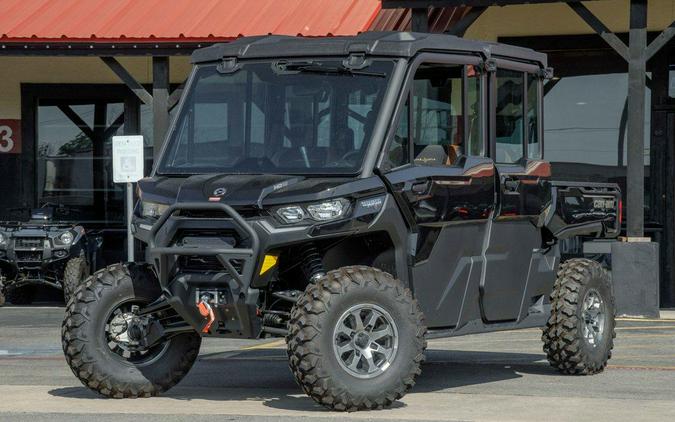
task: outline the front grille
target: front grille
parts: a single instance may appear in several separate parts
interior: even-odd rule
[[[16,260],[19,262],[41,262],[42,260],[42,252],[30,251],[16,251]]]
[[[44,238],[34,237],[16,237],[15,240],[15,249],[20,250],[42,250],[44,243]]]
[[[204,272],[208,271],[221,272],[225,270],[222,265],[218,260],[216,256],[182,256],[179,261],[179,268],[183,271],[193,271]]]
[[[179,216],[184,217],[193,218],[210,219],[230,219],[231,217],[224,212],[219,210],[180,210]],[[243,218],[247,218],[256,217],[261,215],[261,210],[254,208],[240,208],[236,210]]]
[[[221,263],[216,256],[182,256],[179,258],[178,265],[180,271],[191,272],[227,272],[226,268]],[[239,259],[231,259],[230,262],[237,273],[242,274],[245,262],[245,260]]]

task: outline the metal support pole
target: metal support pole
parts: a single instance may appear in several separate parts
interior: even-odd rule
[[[428,13],[428,8],[424,8],[412,8],[411,11],[412,15],[411,24],[411,32],[429,32]]]
[[[134,262],[135,259],[134,254],[134,239],[132,231],[131,226],[133,215],[134,202],[133,201],[133,183],[127,181],[126,186],[126,209],[127,231],[127,262]]]
[[[153,106],[153,135],[154,159],[157,160],[160,151],[165,138],[169,123],[169,112],[168,108],[169,90],[169,57],[153,57],[152,63],[153,65],[153,86],[152,90]]]
[[[631,0],[630,5],[628,98],[627,143],[627,237],[634,239],[644,237],[644,155],[645,95],[646,91],[645,76],[646,71],[647,23],[647,0]]]

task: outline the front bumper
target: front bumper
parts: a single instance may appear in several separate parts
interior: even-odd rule
[[[257,308],[260,289],[269,284],[271,271],[260,273],[264,256],[268,253],[276,254],[285,247],[328,238],[349,236],[369,227],[378,213],[356,207],[350,218],[322,224],[292,225],[281,224],[270,215],[259,215],[246,219],[230,206],[222,203],[178,203],[170,206],[157,221],[136,217],[131,226],[134,236],[146,244],[146,259],[154,268],[165,297],[174,310],[198,332],[206,326],[206,320],[199,312],[197,305],[206,295],[217,319],[208,334],[220,336],[253,338],[260,334],[260,320],[257,316]],[[193,271],[184,267],[187,260],[209,260],[217,265],[217,269]],[[228,241],[228,233],[232,233],[237,242]]]

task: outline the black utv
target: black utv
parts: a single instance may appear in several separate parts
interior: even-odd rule
[[[55,213],[62,213],[64,208],[47,206],[32,210],[29,221],[16,221],[0,222],[0,306],[7,301],[19,305],[31,304],[35,296],[37,287],[44,286],[62,290],[66,301],[80,284],[89,276],[93,251],[97,245],[91,244],[82,225],[65,222],[55,217]]]
[[[110,398],[153,396],[170,388],[184,377],[197,357],[202,337],[255,338],[285,336],[291,371],[302,389],[317,402],[336,410],[376,409],[389,405],[411,389],[420,371],[428,338],[543,326],[544,349],[551,364],[564,374],[593,374],[604,370],[614,343],[614,301],[607,267],[584,256],[581,249],[559,246],[618,236],[620,228],[620,193],[616,185],[554,181],[543,155],[542,98],[544,80],[551,75],[544,55],[527,49],[461,39],[452,36],[409,33],[365,33],[356,37],[302,38],[276,36],[245,38],[195,51],[192,57],[194,69],[152,176],[138,183],[140,197],[131,229],[145,247],[145,261],[111,266],[92,275],[69,302],[62,332],[64,353],[75,375],[88,387]]]

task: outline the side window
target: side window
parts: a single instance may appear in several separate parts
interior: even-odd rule
[[[484,153],[484,148],[482,124],[481,116],[482,112],[481,77],[481,72],[479,66],[470,65],[466,66],[467,118],[467,148],[468,155],[477,156],[482,156]]]
[[[527,102],[528,108],[527,112],[528,122],[528,158],[533,159],[538,159],[542,157],[541,152],[541,145],[539,137],[540,130],[539,125],[540,118],[539,115],[539,99],[538,92],[539,78],[532,74],[528,74],[527,77],[528,84],[527,89]]]
[[[504,163],[510,164],[515,163],[522,159],[524,155],[524,86],[524,74],[518,71],[498,69],[496,76],[496,88],[497,92],[495,116],[496,116],[496,151],[495,162]]]
[[[465,155],[463,126],[464,116],[462,96],[463,66],[451,65],[423,64],[417,70],[414,79],[412,89],[412,131],[414,161],[415,165],[436,166],[454,165],[460,155]]]
[[[388,167],[393,168],[398,167],[403,165],[409,163],[409,99],[407,99],[404,106],[401,111],[397,128],[392,140],[390,143],[387,155]]]

